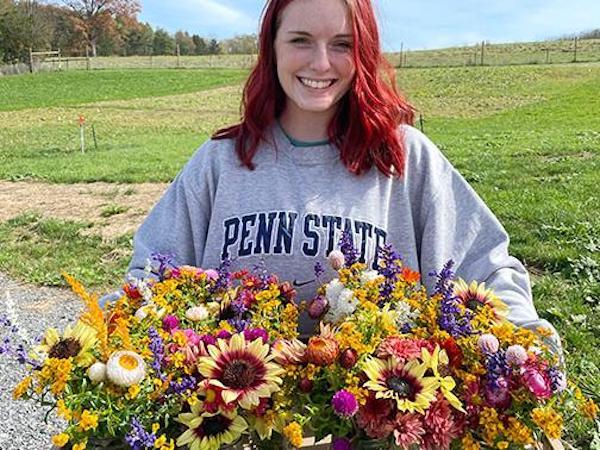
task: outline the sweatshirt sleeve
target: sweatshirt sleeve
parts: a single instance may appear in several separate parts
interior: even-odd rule
[[[128,270],[129,275],[135,278],[142,278],[146,275],[144,269],[152,253],[171,254],[178,265],[197,265],[201,261],[204,249],[216,183],[210,155],[210,141],[199,149],[176,177],[134,235],[133,244],[133,255]]]
[[[509,306],[509,320],[517,326],[533,329],[542,326],[551,329],[554,334],[551,344],[556,353],[561,354],[561,343],[555,330],[549,323],[538,316],[532,298],[529,276],[523,264],[508,253],[509,238],[505,230],[491,211],[466,181],[446,159],[432,142],[421,135],[421,152],[426,152],[419,157],[426,170],[420,174],[425,178],[421,187],[424,191],[421,198],[419,251],[420,265],[427,289],[431,291],[436,280],[427,275],[433,271],[439,271],[448,260],[453,259],[456,276],[462,278],[468,283],[473,280],[484,283],[490,289]]]

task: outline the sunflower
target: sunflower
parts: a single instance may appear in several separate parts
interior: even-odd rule
[[[398,411],[409,412],[417,411],[423,413],[436,397],[436,391],[440,383],[433,377],[423,377],[428,368],[427,364],[422,364],[415,360],[410,361],[402,366],[394,357],[384,360],[372,358],[365,363],[364,371],[370,380],[363,385],[376,393],[376,398],[385,398],[395,400]]]
[[[217,345],[208,345],[209,356],[199,358],[198,371],[208,380],[208,384],[222,389],[221,394],[226,404],[236,400],[241,407],[248,410],[259,405],[261,398],[270,397],[272,393],[278,391],[283,380],[279,377],[284,371],[280,366],[270,361],[275,357],[269,354],[270,346],[257,339],[249,343],[245,340],[244,335],[240,333],[232,336],[229,341],[222,339],[218,340]]]
[[[491,289],[486,289],[485,283],[479,284],[473,280],[469,286],[463,279],[459,279],[455,282],[454,289],[454,294],[466,308],[476,312],[481,308],[485,306],[491,308],[497,321],[499,322],[507,317],[509,310],[508,306],[495,295]]]
[[[176,445],[180,447],[187,445],[190,450],[217,450],[224,444],[230,444],[236,441],[247,428],[248,426],[247,422],[234,411],[213,413],[203,412],[203,407],[202,402],[198,402],[191,407],[191,413],[183,413],[178,416],[178,421],[187,426],[188,428],[177,440]]]
[[[72,358],[78,367],[88,367],[94,362],[95,358],[93,354],[93,350],[98,342],[96,332],[93,328],[81,322],[77,322],[73,328],[68,326],[61,337],[56,329],[52,328],[48,329],[41,344],[36,347],[36,351],[45,353],[49,358],[64,359]]]

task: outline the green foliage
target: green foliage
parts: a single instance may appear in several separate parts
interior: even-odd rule
[[[105,206],[100,213],[101,216],[107,218],[116,215],[121,214],[129,210],[128,209],[128,208],[121,205],[111,204],[106,206]]]
[[[29,108],[45,108],[53,106],[72,106],[107,100],[120,100],[147,97],[154,97],[198,91],[239,82],[246,77],[246,71],[231,69],[190,70],[178,71],[156,69],[152,70],[102,71],[88,72],[78,71],[47,73],[0,78],[0,96],[3,100],[0,104],[0,111],[14,111]]]
[[[175,51],[175,47],[176,43],[174,38],[166,30],[159,28],[154,32],[153,43],[153,55],[160,55],[173,54]]]
[[[112,242],[104,242],[100,237],[86,235],[87,224],[51,219],[44,219],[35,214],[25,214],[0,225],[0,270],[20,279],[49,286],[65,286],[61,273],[64,270],[88,286],[107,286],[122,278],[127,266],[131,244],[131,236],[124,236]]]

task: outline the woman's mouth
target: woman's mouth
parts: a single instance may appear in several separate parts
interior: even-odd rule
[[[305,86],[315,89],[326,89],[335,83],[336,81],[335,79],[323,80],[318,80],[309,78],[299,77],[298,76],[298,80]]]

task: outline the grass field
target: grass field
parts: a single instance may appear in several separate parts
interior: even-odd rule
[[[511,251],[531,269],[537,311],[556,325],[564,340],[566,356],[571,369],[597,397],[600,390],[600,230],[600,64],[403,69],[398,72],[399,83],[424,118],[425,132],[436,142],[498,216],[512,237]],[[241,85],[247,72],[233,69],[228,71],[202,70],[92,71],[0,78],[0,97],[8,99],[0,105],[0,178],[8,180],[35,179],[61,183],[104,181],[129,183],[171,180],[188,157],[216,128],[237,120]],[[124,270],[130,248],[129,235],[107,243],[81,232],[87,224],[42,219],[32,214],[0,224],[0,269],[19,278],[47,284],[60,284],[59,269],[77,265],[78,275],[87,284],[104,287]],[[569,429],[577,448],[589,448],[590,430],[581,430],[575,422]],[[88,152],[79,152],[78,114],[83,114],[87,119]],[[90,128],[93,123],[99,147],[92,147]]]

